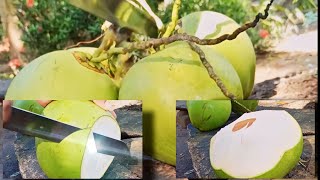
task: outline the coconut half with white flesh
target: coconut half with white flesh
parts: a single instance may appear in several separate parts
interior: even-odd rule
[[[117,122],[110,113],[97,106],[92,101],[55,101],[51,103],[44,109],[43,114],[46,116],[77,127],[82,129],[71,134],[59,143],[52,142],[42,139],[36,138],[36,148],[37,158],[41,168],[49,178],[95,178],[93,179],[101,178],[107,170],[114,158],[114,156],[97,153],[97,151],[93,135],[93,132],[109,137],[120,140],[121,134],[120,128]]]
[[[216,175],[221,178],[281,178],[288,174],[297,164],[302,153],[303,147],[303,137],[301,129],[297,122],[288,112],[281,110],[264,110],[244,114],[234,122],[224,127],[211,139],[210,146],[210,161]]]

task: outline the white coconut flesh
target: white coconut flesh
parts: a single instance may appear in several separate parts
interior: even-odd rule
[[[213,32],[218,33],[219,29],[217,29],[217,25],[223,23],[225,24],[230,23],[235,23],[235,22],[226,16],[222,14],[214,12],[208,11],[204,11],[201,13],[201,17],[198,23],[197,29],[195,35],[195,36],[201,39],[206,38],[206,36],[211,35]],[[208,23],[208,19],[210,19],[210,23]]]
[[[281,159],[285,152],[296,146],[302,138],[302,132],[300,127],[296,120],[291,115],[285,111],[279,110],[264,110],[244,114],[234,122],[221,129],[211,140],[210,145],[210,158],[211,164],[215,170],[221,170],[225,173],[233,177],[244,178],[256,177],[274,168]]]
[[[85,150],[82,161],[81,170],[81,178],[101,178],[107,170],[114,158],[114,156],[98,153],[96,147],[93,132],[102,135],[115,139],[120,140],[121,136],[121,132],[117,122],[112,118],[108,116],[102,116],[97,120],[93,126],[89,135],[88,138]]]

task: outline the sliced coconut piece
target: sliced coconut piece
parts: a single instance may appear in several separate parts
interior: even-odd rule
[[[81,171],[81,178],[101,178],[107,170],[114,158],[114,156],[97,153],[96,145],[94,140],[93,133],[93,132],[115,139],[120,140],[121,134],[120,128],[115,120],[109,116],[102,116],[97,120],[92,129],[92,130],[89,135],[85,151],[82,162]]]
[[[113,156],[97,153],[96,147],[93,135],[93,132],[119,140],[121,136],[120,128],[117,122],[109,112],[107,112],[90,101],[78,101],[63,100],[59,101],[55,101],[49,104],[43,111],[44,115],[62,122],[78,127],[83,129],[73,133],[64,139],[59,143],[52,142],[37,138],[36,139],[37,158],[41,168],[49,178],[96,178],[101,178],[109,167],[114,158]]]
[[[210,148],[210,161],[217,175],[224,177],[247,178],[261,177],[270,178],[280,178],[286,175],[297,163],[302,152],[303,145],[301,128],[295,119],[288,113],[282,110],[266,110],[249,113],[244,114],[234,122],[223,128],[211,139]]]

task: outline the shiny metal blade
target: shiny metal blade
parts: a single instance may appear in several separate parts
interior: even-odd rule
[[[16,107],[12,107],[12,113],[10,119],[7,123],[3,125],[4,128],[21,133],[27,135],[44,139],[54,142],[58,143],[71,134],[81,129],[77,127],[66,124],[35,113]],[[95,133],[93,133],[96,146],[98,153],[101,153],[114,156],[121,156],[130,157],[130,153],[128,148],[124,142],[122,141],[111,138]]]
[[[10,120],[6,124],[2,125],[7,129],[14,131],[19,132],[26,135],[37,137],[58,143],[62,141],[66,137],[76,131],[81,129],[67,124],[65,124],[60,122],[41,115],[36,114],[16,107],[12,107],[12,112]]]
[[[126,144],[122,141],[107,137],[99,134],[93,133],[96,146],[98,154],[99,153],[115,156],[130,157],[131,157],[129,149]]]
[[[137,1],[129,0],[68,0],[69,3],[94,15],[102,18],[116,25],[121,27],[125,27],[134,31],[138,33],[147,35],[151,37],[157,37],[158,29],[156,21],[150,14],[145,11]]]

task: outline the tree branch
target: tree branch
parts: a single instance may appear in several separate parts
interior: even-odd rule
[[[181,34],[176,34],[169,37],[165,37],[156,39],[151,39],[147,41],[141,42],[137,42],[129,43],[124,47],[121,48],[121,50],[118,50],[114,53],[120,53],[122,54],[130,52],[137,50],[143,50],[152,47],[157,47],[161,45],[168,44],[169,44],[176,41],[186,41],[195,43],[199,45],[213,45],[218,44],[226,40],[232,40],[236,38],[239,34],[247,30],[256,26],[258,22],[262,19],[266,19],[269,15],[268,12],[274,0],[270,0],[269,4],[267,5],[265,11],[264,9],[264,14],[260,13],[258,13],[253,21],[245,24],[237,29],[231,34],[225,34],[217,38],[213,39],[201,39],[199,38],[185,33]]]
[[[205,53],[201,50],[201,48],[194,43],[192,42],[188,42],[188,43],[192,50],[196,52],[199,56],[202,63],[204,65],[208,72],[211,79],[212,78],[214,80],[225,96],[231,98],[229,99],[234,99],[237,97],[230,92],[229,92],[225,86],[222,81],[214,71],[212,66],[210,64],[206,59],[205,57]]]

